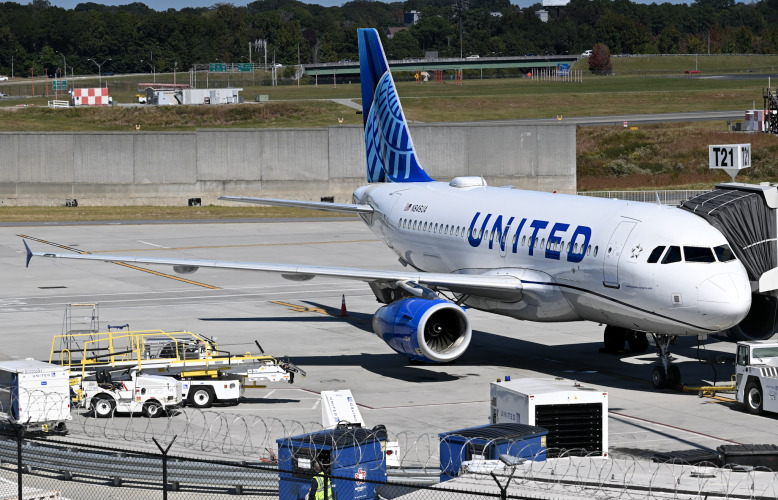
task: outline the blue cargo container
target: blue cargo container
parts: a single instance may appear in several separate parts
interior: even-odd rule
[[[439,434],[440,440],[440,481],[446,481],[458,476],[462,462],[475,459],[494,460],[498,459],[500,455],[508,455],[514,457],[537,461],[546,461],[546,437],[548,432],[545,428],[521,424],[503,423],[505,424],[492,424],[453,431]]]
[[[325,473],[331,477],[333,496],[339,500],[358,500],[374,498],[375,483],[361,481],[363,480],[385,482],[387,477],[385,455],[386,430],[382,426],[374,429],[358,428],[337,428],[277,440],[278,448],[279,492],[279,500],[302,500],[309,490],[313,473],[312,464],[315,459],[323,466]]]

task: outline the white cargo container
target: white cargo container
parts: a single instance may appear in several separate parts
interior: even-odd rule
[[[588,387],[568,379],[533,379],[527,378],[511,380],[507,376],[505,381],[492,382],[490,387],[491,405],[490,423],[516,423],[542,427],[548,430],[547,443],[550,454],[553,449],[573,451],[579,455],[584,450],[587,455],[608,457],[608,393],[592,387]]]
[[[66,432],[66,421],[70,420],[70,400],[69,368],[34,360],[14,360],[0,362],[0,403],[2,407],[2,415],[9,423],[23,425],[27,431],[41,430],[45,432],[51,431]]]

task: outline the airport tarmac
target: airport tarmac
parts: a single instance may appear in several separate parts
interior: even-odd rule
[[[257,415],[286,422],[320,422],[319,391],[350,388],[368,425],[385,424],[390,433],[433,434],[489,423],[489,382],[504,377],[567,377],[609,392],[611,456],[650,456],[653,452],[699,448],[715,449],[720,444],[778,443],[776,416],[749,416],[737,404],[720,399],[700,398],[694,392],[655,391],[648,382],[656,354],[601,353],[603,327],[593,323],[528,323],[470,309],[474,337],[467,353],[454,363],[443,365],[411,364],[372,334],[371,317],[379,306],[366,283],[318,278],[308,282],[293,282],[268,273],[206,269],[180,276],[182,281],[110,263],[34,258],[28,269],[20,235],[32,236],[31,246],[35,251],[62,250],[51,244],[97,253],[173,256],[240,261],[298,263],[400,270],[396,257],[357,218],[230,223],[42,225],[0,227],[0,317],[2,321],[0,359],[32,358],[48,360],[52,337],[61,333],[66,303],[99,303],[102,331],[109,325],[130,325],[131,330],[188,330],[217,338],[222,348],[235,352],[255,351],[255,338],[270,355],[287,355],[308,373],[292,385],[278,384],[266,389],[248,389],[246,404],[217,409],[231,415]],[[685,384],[694,385],[714,379],[714,368],[697,361],[696,338],[683,338],[674,348]],[[709,360],[723,354],[734,360],[734,344],[712,340],[699,353]],[[714,367],[717,380],[728,380],[734,371],[731,363]],[[340,317],[341,295],[347,297],[348,317]],[[156,267],[153,271],[172,274],[171,268]]]

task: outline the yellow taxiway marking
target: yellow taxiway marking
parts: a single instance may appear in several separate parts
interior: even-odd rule
[[[234,245],[221,245],[177,247],[151,248],[106,250],[106,253],[127,252],[158,251],[162,250],[166,251],[171,250],[187,250],[210,249],[237,248],[265,247],[276,246],[287,246],[292,245],[296,246],[305,245],[333,244],[344,243],[354,243],[377,242],[381,240],[375,239],[367,239],[363,240],[328,241],[302,242],[269,243]]]
[[[111,263],[158,276],[210,289],[222,289],[219,287],[206,284],[156,271],[131,264],[122,262],[110,261]],[[17,236],[34,241],[74,252],[80,254],[89,254],[92,252],[89,252],[68,246],[22,234],[17,234]]]
[[[315,307],[311,307],[293,304],[281,301],[269,301],[272,303],[285,306],[296,312],[310,312],[322,314],[326,315],[330,315],[327,311],[321,308]]]

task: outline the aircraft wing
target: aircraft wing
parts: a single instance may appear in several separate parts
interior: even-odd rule
[[[408,282],[458,293],[472,294],[502,300],[521,300],[523,286],[521,280],[513,276],[445,273],[428,273],[417,271],[374,270],[342,267],[265,263],[238,262],[192,259],[160,258],[82,253],[73,253],[33,252],[23,239],[27,254],[27,267],[33,256],[56,258],[173,266],[176,272],[191,273],[201,267],[260,271],[281,274],[284,278],[296,281],[306,281],[318,276],[370,282],[397,283]]]
[[[218,199],[227,201],[282,206],[296,207],[316,210],[338,212],[361,214],[372,213],[374,208],[368,205],[304,201],[280,199],[245,197],[223,196]]]

